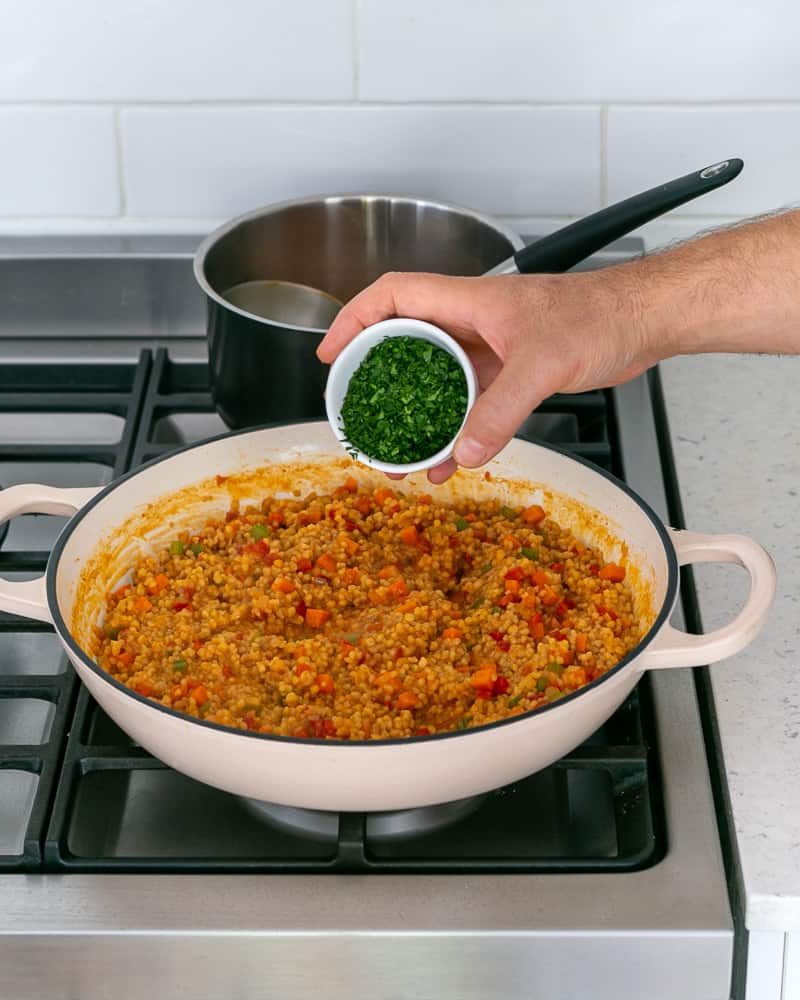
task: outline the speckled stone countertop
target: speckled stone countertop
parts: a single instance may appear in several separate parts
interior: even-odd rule
[[[800,358],[745,357],[724,355],[672,359],[661,367],[687,529],[698,531],[747,533],[766,547],[777,564],[778,588],[774,607],[761,635],[742,654],[712,667],[712,682],[746,895],[745,925],[751,930],[800,930]],[[695,567],[703,625],[708,631],[729,619],[745,594],[745,574],[734,567]]]

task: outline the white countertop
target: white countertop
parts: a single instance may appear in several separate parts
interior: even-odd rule
[[[687,528],[695,531],[748,533],[768,549],[778,566],[778,591],[770,619],[759,637],[740,655],[712,667],[712,681],[746,896],[745,923],[750,930],[800,931],[800,358],[743,357],[726,355],[671,359],[661,367]],[[704,629],[716,628],[730,618],[745,593],[745,573],[733,567],[695,567]]]

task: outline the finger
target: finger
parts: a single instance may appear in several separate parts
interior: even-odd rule
[[[325,363],[331,363],[343,348],[366,327],[387,318],[402,316],[425,320],[445,326],[452,334],[471,327],[472,305],[475,279],[426,274],[389,273],[383,276],[351,300],[339,313],[317,349],[318,358]]]
[[[537,366],[535,357],[513,354],[508,360],[487,390],[479,396],[455,445],[454,457],[459,466],[473,468],[483,465],[505,446],[521,424],[550,391],[551,378],[547,378],[547,371]]]
[[[454,459],[451,458],[441,464],[430,469],[427,475],[429,481],[434,485],[441,485],[457,471],[458,466]]]

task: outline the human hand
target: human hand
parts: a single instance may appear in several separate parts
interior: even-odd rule
[[[339,314],[316,352],[322,362],[331,363],[343,348],[367,326],[394,316],[425,320],[443,328],[462,344],[475,367],[481,392],[456,443],[453,458],[428,472],[431,483],[442,484],[460,465],[474,469],[490,460],[513,436],[520,425],[544,399],[556,392],[574,393],[617,384],[633,377],[660,360],[646,342],[635,272],[622,266],[601,271],[555,276],[545,275],[466,278],[414,273],[387,273],[349,302]]]

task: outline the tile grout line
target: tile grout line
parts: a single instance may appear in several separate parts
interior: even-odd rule
[[[360,30],[359,7],[360,0],[351,0],[353,52],[353,82],[354,100],[357,104],[360,100]]]
[[[125,179],[121,117],[121,110],[119,106],[115,104],[114,109],[114,122],[115,144],[117,163],[117,174],[119,193],[119,197],[120,217],[125,218],[127,215],[127,195]]]
[[[196,98],[151,100],[134,98],[94,99],[36,99],[0,100],[0,110],[71,108],[99,108],[106,107],[140,110],[164,108],[171,110],[200,110],[249,108],[268,110],[328,109],[333,108],[399,109],[410,108],[417,109],[492,110],[515,109],[548,110],[612,108],[630,110],[675,111],[799,110],[800,98],[781,100],[754,99],[744,100],[645,101],[615,100],[599,96],[591,99],[557,100],[495,99],[406,99],[362,101],[358,99],[293,99],[235,98],[226,99]]]
[[[600,114],[600,201],[601,207],[605,207],[608,203],[608,166],[607,145],[608,105],[603,105]]]

